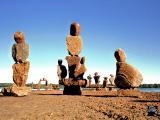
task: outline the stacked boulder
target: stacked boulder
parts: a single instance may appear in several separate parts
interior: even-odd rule
[[[2,89],[2,93],[5,95],[9,95],[7,94],[18,96],[24,96],[28,95],[29,92],[31,92],[31,88],[25,86],[28,76],[28,75],[30,64],[29,60],[28,62],[29,50],[29,46],[25,41],[25,40],[24,36],[22,32],[16,32],[14,35],[14,37],[16,44],[15,43],[12,47],[12,56],[15,62],[12,67],[13,71],[13,79],[14,83],[10,88],[6,88]],[[11,93],[6,93],[9,92]]]
[[[124,89],[135,88],[140,86],[143,80],[142,74],[134,67],[126,62],[126,56],[124,52],[120,47],[117,51],[115,51],[114,55],[117,61],[116,68],[116,76],[115,81],[114,81],[116,86],[119,88]]]
[[[64,89],[63,94],[72,95],[81,95],[81,92],[80,87],[82,86],[86,86],[87,82],[87,80],[83,78],[83,76],[86,70],[85,63],[85,57],[82,57],[82,59],[79,55],[82,49],[83,45],[82,39],[80,35],[80,25],[77,23],[72,23],[70,29],[70,34],[67,38],[66,42],[69,55],[70,56],[66,56],[66,59],[68,64],[68,68],[69,78],[64,80]]]

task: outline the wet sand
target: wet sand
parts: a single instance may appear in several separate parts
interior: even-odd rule
[[[58,90],[54,90],[50,91],[35,91],[30,94],[30,95],[23,97],[4,96],[0,94],[0,105],[1,103],[0,110],[0,120],[98,120],[96,119],[105,120],[103,119],[110,120],[115,120],[113,119],[122,120],[160,120],[160,114],[155,116],[148,116],[147,112],[148,110],[147,106],[158,106],[158,110],[160,113],[160,93],[156,92],[157,93],[149,93],[145,92],[141,93],[140,97],[134,96],[124,97],[126,96],[121,95],[121,97],[117,97],[116,92],[112,92],[108,93],[107,94],[105,90],[97,91],[92,91],[86,90],[82,92],[84,94],[81,96],[76,96],[62,95],[62,91]]]

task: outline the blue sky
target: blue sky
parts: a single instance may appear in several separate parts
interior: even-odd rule
[[[135,66],[143,75],[144,79],[144,83],[160,83],[160,69],[159,71],[160,63],[160,23],[160,0],[86,0],[0,0],[0,46],[0,82],[12,82],[12,65],[14,62],[11,56],[11,48],[14,43],[13,35],[17,31],[21,31],[24,33],[27,42],[30,46],[30,58],[31,65],[28,82],[38,82],[39,79],[45,77],[50,81],[48,82],[56,83],[58,79],[56,75],[57,60],[60,58],[63,59],[65,65],[67,65],[65,58],[68,54],[66,47],[66,37],[69,33],[70,24],[75,21],[79,23],[81,27],[81,35],[83,39],[83,49],[80,56],[86,56],[86,65],[88,70],[86,74],[87,76],[90,72],[92,74],[97,71],[101,76],[101,82],[104,76],[109,76],[110,73],[115,74],[116,68],[116,61],[114,57],[114,52],[117,48],[121,48],[126,52],[127,58],[127,62]]]

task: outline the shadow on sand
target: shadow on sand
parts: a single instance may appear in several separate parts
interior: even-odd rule
[[[160,100],[147,100],[144,99],[140,100],[132,100],[132,102],[160,102]]]

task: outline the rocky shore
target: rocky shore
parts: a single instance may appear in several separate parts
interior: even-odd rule
[[[82,91],[82,96],[62,95],[62,91],[58,90],[54,90],[50,91],[33,91],[30,95],[23,97],[4,96],[0,93],[0,104],[1,102],[0,120],[65,120],[98,120],[96,119],[104,120],[102,119],[111,120],[138,120],[136,119],[143,120],[160,120],[160,92],[140,92],[134,96],[130,94],[130,96],[126,96],[124,91],[120,91],[119,93],[113,91],[109,95],[105,90],[95,91],[90,91],[88,90]],[[154,116],[148,116],[148,106],[158,106],[158,113]]]

